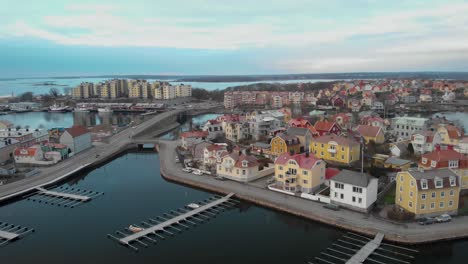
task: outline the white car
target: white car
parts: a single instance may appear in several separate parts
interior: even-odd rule
[[[192,173],[196,175],[203,175],[203,173],[199,170],[194,170]]]
[[[439,223],[450,222],[451,220],[451,216],[447,214],[443,214],[435,218],[436,222]]]
[[[189,173],[192,171],[190,168],[183,168],[182,171]]]

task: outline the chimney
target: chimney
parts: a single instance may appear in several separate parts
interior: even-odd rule
[[[290,156],[293,156],[295,154],[294,150],[290,150]]]
[[[306,151],[305,153],[305,157],[309,158],[308,157],[310,156],[309,151]]]

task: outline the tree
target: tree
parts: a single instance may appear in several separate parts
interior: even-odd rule
[[[56,98],[60,96],[60,93],[58,89],[56,88],[50,88],[49,93],[51,96]]]
[[[31,92],[26,92],[21,94],[17,97],[19,97],[20,101],[32,101],[33,99],[33,93]]]

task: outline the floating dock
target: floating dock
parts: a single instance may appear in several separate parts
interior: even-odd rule
[[[15,240],[19,239],[23,237],[29,233],[34,232],[34,229],[29,228],[11,224],[0,222],[0,246],[2,246]]]
[[[49,190],[45,189],[41,187],[36,188],[36,192],[28,196],[26,196],[28,200],[34,201],[40,203],[55,205],[60,206],[73,208],[83,203],[88,202],[94,198],[98,196],[103,195],[105,193],[68,187],[60,187],[55,189]]]
[[[309,264],[318,264],[322,263],[329,264],[336,264],[340,263],[351,264],[372,263],[383,264],[411,264],[415,257],[412,255],[419,252],[416,250],[382,242],[385,234],[379,233],[372,239],[361,235],[349,232],[331,246],[321,252],[320,256],[315,257],[314,261],[306,262]]]
[[[211,218],[216,216],[217,214],[230,208],[239,202],[230,198],[235,194],[231,192],[229,195],[222,197],[217,196],[209,198],[203,201],[197,202],[200,207],[194,209],[187,206],[171,211],[170,213],[164,214],[164,217],[155,217],[157,220],[151,218],[147,221],[141,222],[141,225],[132,224],[131,226],[141,229],[141,231],[135,232],[127,228],[123,231],[116,231],[116,236],[110,234],[106,235],[120,244],[138,251],[136,244],[146,247],[149,246],[141,240],[146,240],[153,243],[156,243],[158,239],[165,239],[164,235],[174,236],[173,230],[182,233],[182,229],[186,229],[190,228],[190,225],[194,226],[199,223],[207,221]]]

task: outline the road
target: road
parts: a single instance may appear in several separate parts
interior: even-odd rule
[[[468,237],[468,217],[464,216],[454,217],[451,223],[436,224],[427,226],[422,226],[416,223],[398,224],[380,219],[373,216],[344,209],[338,211],[334,211],[323,208],[323,204],[316,202],[272,191],[269,190],[256,184],[245,184],[232,181],[219,181],[210,176],[197,176],[190,173],[186,173],[181,170],[181,165],[175,162],[175,149],[177,145],[177,141],[167,141],[161,140],[159,144],[161,171],[164,177],[170,180],[212,191],[226,194],[231,192],[236,193],[237,197],[265,206],[286,212],[345,229],[366,234],[373,236],[379,232],[384,233],[386,239],[397,242],[412,244]]]
[[[133,135],[144,131],[150,128],[155,124],[168,117],[184,111],[183,109],[177,109],[162,113],[143,123],[136,127],[127,128],[114,135],[110,138],[109,142],[98,145],[79,153],[76,155],[53,166],[40,168],[40,173],[30,177],[4,185],[0,186],[0,202],[9,199],[11,195],[17,194],[20,195],[24,192],[30,189],[47,183],[55,180],[66,174],[87,164],[93,165],[98,164],[110,157],[119,153],[126,148],[128,144],[132,142],[132,137]],[[164,128],[170,129],[171,125]]]

